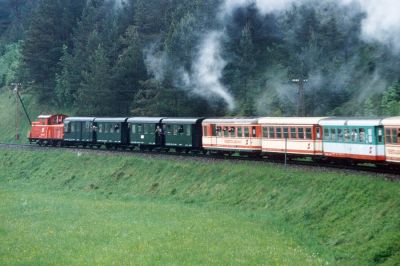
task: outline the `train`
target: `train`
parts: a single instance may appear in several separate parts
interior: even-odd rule
[[[41,145],[93,148],[122,149],[149,151],[162,151],[167,152],[172,150],[179,153],[234,155],[253,157],[286,158],[292,159],[309,158],[314,161],[335,162],[346,164],[370,163],[379,166],[392,167],[400,169],[400,117],[362,118],[318,117],[268,117],[246,118],[216,118],[194,117],[188,118],[156,117],[69,117],[63,114],[40,115],[36,121],[32,123],[28,138],[30,143]]]

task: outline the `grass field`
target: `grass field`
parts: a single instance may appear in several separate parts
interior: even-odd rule
[[[145,201],[141,200],[121,201],[83,196],[78,196],[74,193],[43,193],[31,192],[29,188],[22,191],[1,188],[0,193],[0,211],[3,218],[1,222],[0,265],[23,264],[27,265],[62,264],[68,265],[97,264],[109,265],[114,264],[133,264],[137,265],[172,264],[180,265],[197,264],[241,264],[296,265],[322,265],[323,261],[311,253],[306,251],[271,228],[232,211],[223,212],[161,201]]]
[[[400,261],[400,184],[373,177],[334,172],[308,171],[292,168],[286,170],[276,165],[253,163],[217,163],[188,160],[180,161],[131,156],[111,156],[55,151],[47,152],[13,151],[0,150],[0,264],[51,264],[65,261],[65,264],[81,264],[121,262],[132,261],[145,264],[240,264],[305,265],[313,264],[356,265],[398,265]]]

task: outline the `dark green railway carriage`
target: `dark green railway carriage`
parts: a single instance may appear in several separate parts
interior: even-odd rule
[[[97,140],[96,135],[95,126],[96,128],[96,123],[94,122],[95,118],[93,117],[69,117],[64,120],[64,142],[68,145],[83,145],[83,146],[95,144]]]
[[[202,148],[202,128],[201,124],[204,118],[167,118],[162,120],[164,134],[165,136],[165,148],[174,148],[178,151],[182,151],[199,150]]]
[[[129,142],[129,133],[128,126],[127,122],[128,118],[96,118],[94,121],[96,125],[97,144],[106,146],[106,148],[124,146],[128,146]]]
[[[142,149],[148,149],[159,148],[163,146],[165,142],[164,141],[164,136],[162,130],[161,120],[164,118],[160,117],[135,117],[128,119],[129,134],[130,138],[130,143],[131,147],[139,146]]]

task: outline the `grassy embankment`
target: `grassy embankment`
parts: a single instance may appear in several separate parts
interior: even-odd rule
[[[303,265],[331,263],[341,265],[372,265],[376,264],[397,265],[400,261],[400,184],[366,176],[291,169],[285,170],[280,167],[253,163],[207,163],[199,161],[181,161],[144,158],[132,156],[114,156],[92,155],[56,151],[52,152],[0,151],[0,264],[43,264],[61,262],[68,264],[125,262],[130,261],[137,264],[171,263],[184,264],[252,264]]]

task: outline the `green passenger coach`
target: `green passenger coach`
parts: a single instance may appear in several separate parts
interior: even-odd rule
[[[174,148],[178,152],[183,151],[187,152],[191,150],[200,150],[202,146],[202,128],[201,124],[204,118],[167,118],[162,120],[163,127],[163,131],[165,135],[165,148]]]
[[[130,147],[134,147],[138,146],[141,150],[147,149],[151,150],[155,148],[161,148],[164,144],[164,138],[162,130],[162,126],[161,123],[162,117],[136,117],[128,119],[128,123],[130,140]]]
[[[97,143],[104,145],[107,148],[123,146],[127,146],[129,138],[127,122],[126,122],[128,118],[96,118],[94,121],[96,125]]]
[[[89,145],[90,146],[96,143],[97,141],[95,128],[97,124],[94,122],[95,118],[93,117],[69,117],[64,120],[64,140],[70,145],[80,145],[85,146]]]

